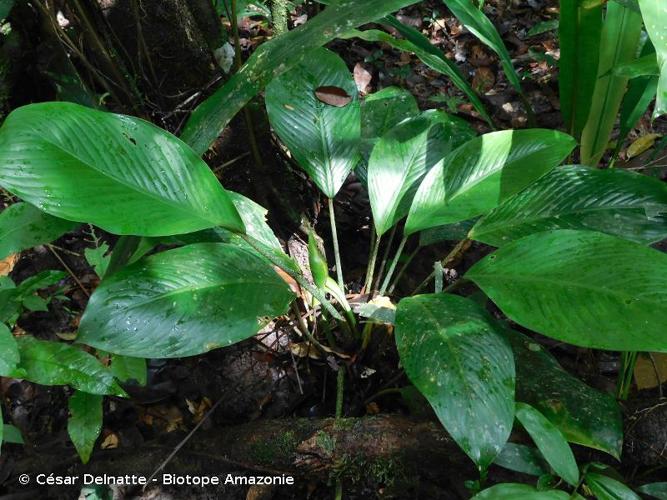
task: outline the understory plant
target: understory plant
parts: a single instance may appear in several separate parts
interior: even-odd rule
[[[622,418],[616,401],[567,373],[526,330],[578,347],[626,352],[667,352],[667,256],[650,245],[667,237],[667,186],[654,178],[616,169],[596,169],[580,149],[583,164],[571,163],[584,120],[566,114],[578,104],[563,109],[570,133],[537,128],[477,133],[465,120],[438,110],[421,111],[410,92],[393,86],[360,99],[351,73],[338,55],[320,46],[336,36],[388,41],[385,32],[352,30],[411,2],[371,2],[350,15],[343,2],[334,4],[305,25],[261,46],[245,66],[195,111],[181,139],[141,119],[61,102],[32,104],[12,111],[0,129],[0,186],[24,201],[0,213],[3,252],[10,254],[51,240],[83,223],[120,236],[83,314],[74,343],[45,341],[0,327],[0,375],[47,385],[70,385],[75,391],[70,399],[70,434],[83,460],[88,460],[101,428],[103,396],[127,396],[120,383],[130,379],[145,380],[145,359],[193,356],[249,339],[273,319],[296,310],[298,327],[307,341],[335,357],[341,383],[350,358],[334,340],[341,338],[362,353],[372,335],[393,334],[401,364],[411,382],[430,404],[442,425],[480,471],[478,480],[469,485],[478,498],[561,498],[613,490],[635,498],[610,467],[596,463],[577,465],[569,443],[597,449],[619,459],[622,447]],[[292,261],[266,223],[266,209],[240,194],[224,189],[200,156],[230,117],[265,86],[266,109],[272,128],[284,147],[327,199],[334,256],[327,260],[311,234],[309,270]],[[333,201],[347,177],[354,172],[368,189],[374,232],[363,286],[367,302],[354,310],[348,302]],[[454,240],[451,252],[434,264],[434,272],[413,294],[394,294],[416,254],[402,255],[410,243],[417,247],[441,240]],[[513,72],[507,51],[483,13],[462,0],[445,2],[477,36],[495,46],[508,76]],[[492,463],[538,477],[536,485],[504,484],[483,490],[487,472]],[[445,61],[403,26],[397,45],[450,72]],[[487,245],[490,251],[456,280],[445,272],[474,242]],[[523,429],[535,446],[508,441],[515,428]],[[286,54],[305,40],[315,46],[301,56]],[[322,322],[340,336],[317,337]],[[381,257],[380,248],[388,239],[395,254]],[[300,308],[315,311],[303,319]],[[609,5],[607,20],[618,9]]]

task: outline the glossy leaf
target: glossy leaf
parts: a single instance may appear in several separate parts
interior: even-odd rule
[[[500,35],[493,24],[478,6],[473,3],[472,0],[443,0],[448,9],[456,16],[461,23],[481,41],[490,48],[498,55],[505,74],[508,80],[517,92],[522,93],[519,77],[512,64],[511,57]]]
[[[88,462],[96,441],[102,429],[103,411],[103,396],[80,391],[76,391],[69,399],[68,403],[70,414],[67,426],[68,433],[81,459],[84,464]]]
[[[42,244],[50,242],[58,238],[63,234],[75,228],[78,224],[49,215],[27,203],[19,202],[8,207],[0,213],[0,260],[11,254]]]
[[[619,459],[621,454],[623,437],[623,421],[619,405],[613,397],[590,387],[564,370],[555,358],[539,344],[523,334],[506,328],[504,333],[512,347],[516,364],[516,400],[529,404],[539,411],[555,425],[568,441],[574,443],[603,451]]]
[[[311,231],[308,236],[308,249],[309,265],[314,285],[323,290],[329,277],[327,261],[319,248],[313,232]]]
[[[618,76],[625,77],[631,79],[637,78],[643,76],[660,76],[660,69],[657,62],[657,57],[654,50],[652,52],[650,53],[628,62],[622,63],[613,68],[613,73]]]
[[[110,372],[93,356],[74,346],[60,342],[42,341],[30,336],[22,336],[17,338],[21,360],[19,366],[23,372],[22,377],[32,382],[44,385],[69,385],[76,389],[93,394],[125,396],[124,392],[117,383]]]
[[[584,229],[602,232],[644,244],[649,244],[667,238],[667,185],[653,178],[616,169],[601,170],[578,166],[566,166],[553,170],[520,193],[509,199],[480,220],[470,232],[470,238],[498,247],[530,234],[551,229]]]
[[[310,57],[313,50],[322,46],[353,27],[368,23],[406,6],[416,3],[416,0],[348,0],[334,3],[304,24],[260,45],[253,53],[244,66],[211,96],[197,107],[186,124],[181,138],[199,154],[203,154],[235,115],[274,78],[288,71]]]
[[[667,482],[658,482],[652,483],[645,484],[636,489],[639,492],[661,500],[667,500]]]
[[[472,500],[568,500],[571,496],[564,491],[558,490],[543,490],[539,491],[532,486],[526,484],[516,483],[502,483],[489,488],[485,489],[473,497]]]
[[[581,142],[581,163],[596,167],[607,148],[627,86],[628,78],[614,74],[613,69],[623,63],[633,60],[637,53],[642,27],[641,14],[611,1],[607,6],[601,37],[600,54],[598,70],[598,76],[593,95],[589,115],[582,133]]]
[[[494,461],[494,465],[498,465],[505,468],[513,471],[536,476],[541,476],[548,473],[549,471],[545,464],[544,458],[536,448],[525,445],[508,442]]]
[[[663,0],[639,0],[640,9],[644,20],[646,29],[656,51],[658,64],[660,68],[660,76],[657,91],[656,103],[653,115],[654,118],[667,113],[667,13]]]
[[[574,148],[575,142],[570,136],[556,131],[540,129],[512,130],[490,133],[471,140],[447,156],[428,173],[420,185],[411,207],[405,230],[406,234],[429,228],[461,221],[483,214],[526,187],[559,164]]]
[[[110,369],[113,375],[121,382],[125,383],[133,380],[140,385],[144,386],[147,382],[147,370],[146,361],[144,358],[140,358],[111,354],[111,360]]]
[[[299,164],[327,197],[334,198],[345,180],[360,159],[359,150],[361,137],[360,120],[360,106],[355,82],[345,63],[337,54],[323,48],[312,52],[310,57],[285,74],[272,81],[266,89],[266,107],[272,127]],[[325,85],[339,87],[353,97],[350,103],[341,107],[329,105],[316,98],[316,89]]]
[[[456,65],[445,57],[440,50],[433,46],[427,38],[414,28],[404,25],[394,17],[389,16],[383,20],[403,35],[405,39],[398,39],[380,30],[368,30],[362,31],[352,30],[344,34],[342,38],[357,37],[369,42],[378,42],[385,43],[397,49],[414,53],[421,61],[432,69],[448,77],[455,86],[465,94],[482,118],[492,126],[492,121],[479,97],[467,81]]]
[[[0,376],[8,376],[15,371],[20,359],[17,343],[11,332],[4,323],[0,323]]]
[[[253,336],[265,324],[263,317],[274,317],[285,313],[293,297],[287,285],[270,266],[247,248],[225,243],[199,243],[153,255],[124,268],[103,281],[94,293],[81,320],[78,341],[109,352],[133,357],[162,358],[190,356],[235,343]]]
[[[65,102],[30,104],[14,111],[6,119],[0,131],[0,185],[51,215],[78,222],[90,222],[112,233],[157,236],[185,233],[216,226],[244,232],[243,224],[229,197],[207,165],[183,142],[154,125],[136,118],[104,112]]]
[[[475,136],[474,130],[465,122],[439,111],[432,110],[413,118],[408,119],[395,126],[378,141],[371,154],[368,166],[368,190],[375,228],[378,235],[382,235],[407,215],[411,203],[419,183],[431,168],[439,162],[451,151]]]
[[[570,447],[562,433],[543,415],[531,406],[524,403],[516,403],[516,418],[530,435],[545,459],[557,474],[572,486],[576,486],[579,480],[579,472],[575,458]]]
[[[559,75],[559,91],[561,111],[567,129],[574,137],[579,137],[588,119],[597,78],[600,51],[602,24],[603,0],[560,0],[559,40],[560,44]]]
[[[640,497],[628,487],[619,481],[606,475],[593,472],[588,472],[585,476],[585,480],[586,484],[594,494],[598,500],[640,500]]]
[[[396,341],[401,362],[410,380],[428,400],[447,431],[471,459],[482,469],[487,468],[504,446],[511,430],[514,414],[514,362],[511,350],[504,338],[498,332],[498,327],[480,306],[465,298],[448,294],[421,295],[403,299],[398,306],[396,316]]]
[[[419,246],[426,246],[443,241],[460,241],[467,238],[470,231],[474,226],[478,219],[474,218],[468,220],[446,225],[436,227],[424,230],[419,233]]]
[[[558,230],[533,234],[504,246],[475,264],[465,276],[474,281],[502,310],[512,320],[528,328],[553,338],[579,346],[622,351],[667,351],[667,345],[664,327],[667,321],[667,255],[651,248],[601,233],[571,230]]]

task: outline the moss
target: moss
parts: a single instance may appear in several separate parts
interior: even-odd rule
[[[335,448],[336,443],[334,438],[327,433],[323,431],[318,431],[315,438],[317,446],[319,447],[329,456],[333,455]]]
[[[278,458],[288,456],[294,452],[298,444],[298,439],[293,431],[289,430],[279,434],[273,439],[266,441],[256,441],[250,444],[250,453],[253,458],[262,463],[272,463]]]

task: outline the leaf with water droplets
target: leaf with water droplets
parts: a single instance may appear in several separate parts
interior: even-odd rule
[[[294,297],[289,288],[268,263],[247,247],[228,243],[197,243],[144,258],[105,279],[93,294],[81,321],[78,341],[112,353],[135,357],[160,358],[191,356],[238,342],[252,336],[264,325],[266,317],[271,318],[285,313]]]
[[[414,296],[400,301],[396,315],[396,341],[401,361],[410,380],[428,400],[447,431],[472,460],[482,469],[487,468],[504,446],[510,433],[514,417],[514,400],[515,368],[511,348],[499,332],[501,327],[476,303],[466,298],[448,294]]]

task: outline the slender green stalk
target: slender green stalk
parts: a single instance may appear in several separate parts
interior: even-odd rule
[[[344,283],[338,238],[335,218],[335,214],[333,200],[332,198],[328,198],[328,204],[331,228],[333,243],[336,268],[337,281],[342,290],[344,291]]]
[[[401,241],[394,257],[391,264],[380,290],[380,295],[384,295],[386,291],[395,270],[408,238],[408,236],[404,236]]]
[[[621,400],[625,400],[628,398],[634,375],[634,371],[638,356],[638,352],[632,351],[622,352],[622,365],[621,370],[618,375],[617,388],[617,398]]]
[[[380,281],[384,272],[389,255],[394,239],[396,232],[396,226],[394,226],[390,233],[389,241],[384,252],[379,270],[377,274],[376,280],[373,285],[373,289],[376,290],[380,287]]]
[[[443,267],[447,267],[449,263],[458,257],[463,255],[469,247],[472,242],[468,239],[464,239],[459,242],[452,250],[441,262]],[[413,295],[417,293],[422,290],[435,275],[435,271],[430,273],[430,275],[413,291]]]
[[[336,404],[335,415],[336,419],[342,418],[343,412],[344,389],[345,373],[345,369],[343,365],[340,365],[338,369],[337,376],[337,381]]]
[[[442,293],[443,289],[444,273],[444,269],[440,261],[436,261],[434,265],[435,281],[434,293]]]
[[[387,292],[390,296],[392,294],[397,284],[417,254],[422,248],[421,246],[417,246],[413,251],[408,257],[397,274],[389,288]]]
[[[381,236],[379,235],[375,238],[375,243],[372,249],[371,255],[368,266],[366,279],[364,289],[366,293],[373,293],[372,286],[373,280],[375,267],[377,259],[378,252],[381,240]]]
[[[272,0],[271,7],[271,11],[273,23],[273,29],[275,35],[280,35],[288,31],[287,16],[288,13],[287,0]]]

